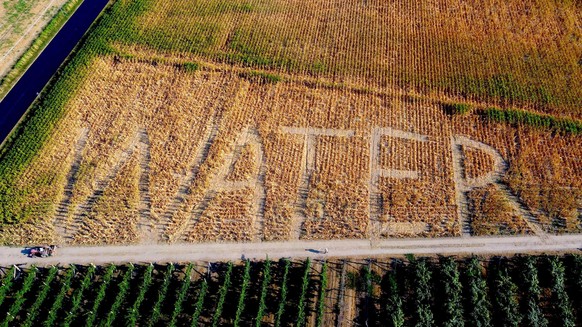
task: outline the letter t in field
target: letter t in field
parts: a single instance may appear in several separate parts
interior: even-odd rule
[[[303,192],[303,190],[308,190],[309,186],[309,182],[315,169],[316,150],[317,138],[319,136],[346,137],[350,137],[354,136],[354,131],[338,129],[294,127],[281,127],[281,132],[283,133],[300,135],[304,136],[304,143],[301,170],[301,182],[299,194],[299,198],[301,202],[300,207],[304,207],[307,199],[307,191]],[[292,226],[292,233],[296,233],[290,237],[292,238],[299,239],[301,233],[303,221],[307,218],[302,210],[297,210],[293,219]]]

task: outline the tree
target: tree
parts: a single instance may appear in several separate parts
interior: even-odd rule
[[[478,259],[474,257],[469,260],[469,262],[466,270],[469,292],[469,306],[467,307],[468,315],[468,325],[478,327],[491,327],[491,314],[490,309],[491,305],[487,296],[487,286],[481,270],[482,268]]]
[[[519,307],[517,297],[517,286],[512,281],[507,271],[507,267],[497,267],[496,277],[494,281],[495,295],[495,307],[497,320],[501,326],[512,326],[517,327],[521,321],[521,316],[519,312]]]
[[[450,327],[460,327],[464,326],[462,299],[462,286],[460,280],[460,276],[457,264],[453,258],[448,257],[441,260],[441,282],[440,284],[445,298],[441,301],[444,319],[443,320],[443,326]]]

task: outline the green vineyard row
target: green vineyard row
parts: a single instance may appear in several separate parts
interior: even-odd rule
[[[478,326],[517,325],[538,326],[575,326],[581,323],[582,311],[575,309],[582,307],[582,255],[528,256],[459,259],[450,257],[430,258],[387,259],[311,261],[245,261],[237,263],[199,263],[156,265],[81,266],[36,268],[4,268],[0,286],[0,323],[5,326],[53,325],[109,326],[114,325],[217,325],[296,325],[317,326],[335,324],[339,318],[359,324],[401,326],[407,325]],[[355,300],[355,306],[346,304]]]

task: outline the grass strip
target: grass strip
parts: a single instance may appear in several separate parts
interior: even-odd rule
[[[488,121],[508,123],[515,125],[525,125],[543,129],[551,130],[560,134],[568,134],[577,135],[582,134],[582,122],[577,120],[566,118],[560,118],[549,115],[542,114],[516,109],[503,109],[492,107],[483,110],[482,114]]]

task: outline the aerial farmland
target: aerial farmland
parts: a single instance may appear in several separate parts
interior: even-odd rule
[[[254,1],[119,1],[113,2],[20,129],[4,147],[0,168],[3,188],[0,238],[4,244],[41,243],[95,244],[155,242],[243,241],[527,234],[579,232],[580,224],[582,172],[580,127],[582,92],[580,13],[577,2],[523,4],[515,2],[482,2],[496,10],[476,11],[468,2],[434,1],[415,4],[406,2]]]
[[[61,296],[74,308],[67,318],[41,312],[46,325],[68,318],[67,325],[79,320],[77,309],[113,325],[118,307],[132,324],[191,324],[321,325],[380,324],[386,316],[393,322],[421,323],[435,312],[438,325],[454,320],[491,321],[486,311],[497,313],[494,324],[509,324],[531,301],[552,324],[582,323],[572,300],[582,293],[579,282],[581,263],[579,255],[562,255],[560,247],[531,249],[555,251],[549,256],[495,257],[514,252],[509,245],[481,259],[448,258],[365,259],[375,253],[333,253],[334,242],[368,242],[373,251],[390,242],[434,241],[435,250],[446,242],[537,240],[546,245],[561,239],[574,251],[582,232],[582,9],[581,1],[453,0],[408,1],[404,0],[112,0],[0,148],[0,244],[7,246],[57,244],[63,248],[92,249],[96,246],[223,246],[220,258],[190,257],[178,265],[168,264],[169,257],[148,258],[165,265],[87,266],[80,268],[45,268],[20,279],[23,286],[44,277],[74,284],[74,293]],[[307,249],[309,260],[247,261],[204,266],[201,261],[231,260],[225,246],[269,246],[281,250],[279,257],[293,257],[292,247]],[[78,308],[91,280],[101,282],[105,291],[110,279],[119,291],[111,310]],[[441,291],[459,303],[471,304],[463,314],[446,307],[440,316],[434,295]],[[466,297],[469,288],[478,288],[490,285],[487,308],[475,308],[478,299]],[[452,285],[424,294],[421,285],[452,279]],[[151,313],[138,311],[151,282],[157,298],[144,300]],[[292,302],[280,298],[290,270]],[[256,302],[245,312],[244,301],[248,287]],[[166,291],[179,305],[172,312],[164,301]],[[1,303],[0,307],[20,312],[20,302]],[[334,257],[359,256],[355,259],[326,259],[329,246]],[[203,307],[205,292],[210,292],[213,307]],[[140,286],[144,294],[125,293]],[[546,280],[537,285],[537,269]]]

